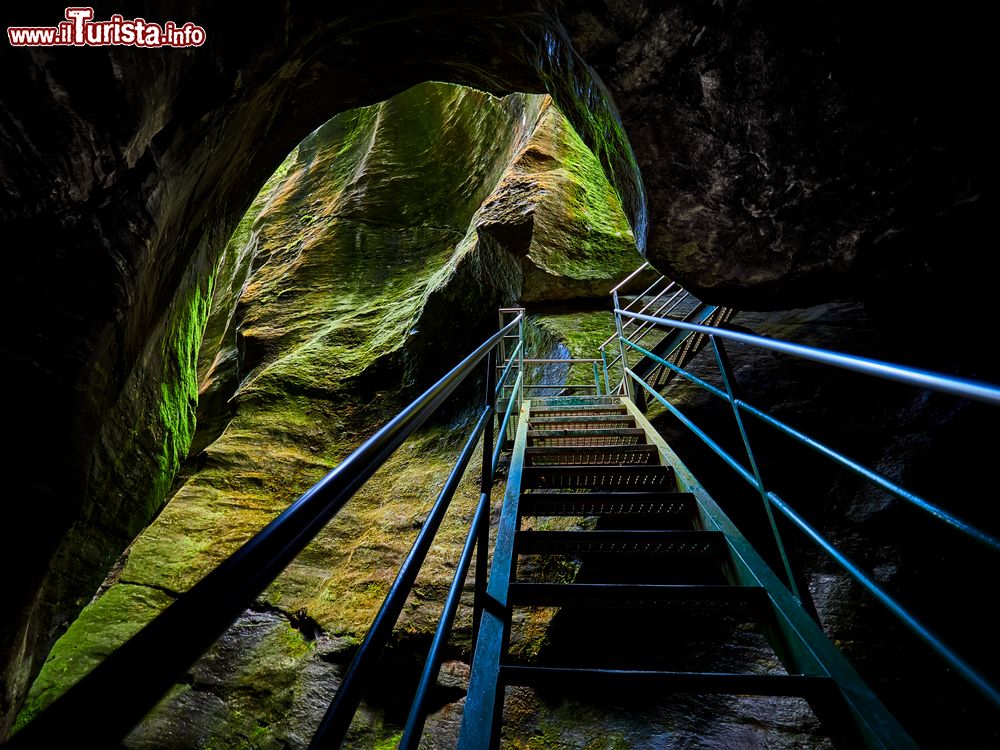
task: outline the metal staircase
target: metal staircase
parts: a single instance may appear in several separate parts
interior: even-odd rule
[[[871,691],[627,397],[603,396],[525,400],[517,431],[493,562],[459,742],[461,750],[498,747],[505,687],[516,685],[553,688],[589,684],[598,687],[646,686],[665,692],[805,697],[838,745],[845,747],[905,748],[916,747]],[[591,651],[553,663],[523,663],[509,653],[513,611],[533,607],[553,607],[585,622],[604,610],[633,609],[632,620],[667,610],[680,623],[687,619],[701,620],[707,613],[759,626],[785,668],[786,674],[729,673],[648,668],[660,656],[640,647],[639,653],[603,655]],[[523,559],[569,556],[583,561],[574,581],[526,580],[519,571]],[[596,521],[592,529],[554,531],[523,528],[526,518],[571,517]]]
[[[664,332],[650,321],[620,316],[616,317],[617,332],[608,337],[598,348],[603,364],[607,392],[612,392],[610,372],[618,365],[622,372],[616,392],[623,393],[629,382],[623,370],[628,367],[641,379],[649,383],[655,390],[660,391],[678,374],[662,362],[664,359],[680,368],[686,367],[709,342],[707,334],[675,329]],[[707,326],[716,327],[729,323],[737,313],[736,308],[714,305],[700,301],[689,292],[662,275],[657,276],[653,283],[624,303],[627,298],[622,291],[641,274],[650,268],[648,263],[644,263],[610,291],[614,309],[653,316],[672,316],[685,322]],[[641,388],[630,394],[641,411],[645,412],[647,403],[646,394]],[[651,334],[661,334],[659,340],[650,340],[644,345],[650,349],[649,355],[634,355],[638,347]],[[615,344],[619,351],[609,361],[606,349]]]
[[[912,748],[914,743],[805,610],[775,520],[780,515],[814,544],[992,706],[1000,709],[1000,690],[984,672],[939,638],[764,482],[743,420],[751,418],[808,448],[993,554],[1000,554],[1000,539],[741,399],[724,340],[1000,407],[999,386],[745,333],[725,326],[733,311],[700,303],[663,277],[623,307],[614,289],[616,332],[600,349],[600,359],[526,359],[523,308],[501,309],[499,329],[234,553],[13,736],[5,748],[115,747],[310,541],[372,475],[465,383],[482,382],[484,399],[467,428],[469,436],[312,739],[311,748],[341,747],[452,500],[476,453],[482,457],[476,480],[480,494],[473,516],[465,520],[466,538],[399,742],[404,750],[420,747],[434,687],[466,584],[472,579],[474,658],[458,744],[464,750],[495,748],[499,742],[506,686],[529,685],[556,691],[593,685],[677,693],[795,696],[807,700],[833,742],[840,748]],[[759,494],[771,532],[784,569],[776,575],[646,419],[639,400],[654,400]],[[623,636],[644,630],[653,640],[622,638],[623,648],[598,653],[593,649],[549,650],[532,663],[509,653],[515,609],[558,608],[562,624],[584,631],[606,614],[631,610]],[[712,661],[670,660],[689,643],[684,637],[669,638],[648,623],[666,615],[672,627],[687,625],[720,650],[728,644],[725,623],[754,627],[768,643],[783,671],[712,672]],[[742,439],[745,457],[734,457],[660,392],[670,377],[682,377],[728,404]],[[534,398],[525,395],[553,385],[526,383],[526,365],[555,363],[593,368],[595,384],[575,387],[595,394]],[[504,447],[512,447],[505,493],[491,564],[489,554],[492,491]],[[722,388],[684,369],[701,347],[712,348]],[[546,577],[544,561],[562,558],[580,561],[572,579]],[[534,522],[544,519],[581,519],[575,528],[554,529]],[[620,354],[609,362],[606,350],[614,341]]]

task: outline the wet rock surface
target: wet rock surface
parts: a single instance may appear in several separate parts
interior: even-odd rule
[[[232,238],[215,272],[216,290],[199,361],[201,390],[195,446],[206,446],[183,467],[177,490],[153,523],[133,541],[111,579],[51,652],[21,715],[26,722],[160,609],[217,565],[495,328],[496,307],[517,301],[533,268],[578,294],[599,283],[604,289],[640,262],[633,240],[600,166],[544,95],[513,95],[502,99],[447,84],[422,84],[382,104],[341,114],[308,137],[269,180]],[[339,673],[322,665],[340,659],[323,644],[357,644],[374,616],[471,426],[465,407],[482,387],[471,382],[437,421],[403,446],[261,598],[260,611],[247,613],[127,741],[133,747],[306,746],[335,688]],[[398,732],[462,544],[479,493],[476,457],[397,628],[396,642],[352,734],[354,747],[389,741]],[[537,217],[532,226],[561,234],[558,247],[529,236],[524,244],[498,242],[511,216]],[[464,692],[462,668],[447,669],[435,708]],[[464,608],[453,643],[468,658],[470,615]],[[546,154],[547,172],[538,178],[523,165]]]
[[[743,399],[964,520],[996,535],[1000,529],[1000,513],[978,501],[988,450],[981,438],[994,418],[991,407],[873,379],[780,355],[731,344],[727,348]],[[774,431],[747,415],[746,426],[766,484],[939,636],[987,674],[997,669],[991,624],[984,618],[976,572],[991,568],[991,554],[970,539]],[[991,708],[825,554],[787,522],[779,527],[804,575],[825,630],[922,747],[991,747],[997,739]],[[996,382],[996,369],[972,364],[964,347],[928,349],[924,343],[944,336],[928,314],[922,325],[904,335],[895,314],[849,300],[775,313],[741,313],[733,322],[762,335],[915,365],[972,373]],[[654,407],[654,424],[775,570],[781,570],[759,496],[670,415]],[[683,380],[670,384],[667,397],[745,466],[747,456],[728,405]],[[692,364],[692,372],[723,388],[712,353],[705,350]]]
[[[835,315],[818,341],[995,380],[980,351],[997,263],[981,240],[994,203],[988,155],[989,8],[965,5],[926,15],[891,4],[876,10],[826,2],[788,11],[752,1],[715,5],[618,1],[563,4],[558,21],[548,2],[515,3],[472,3],[443,12],[429,5],[275,6],[262,16],[169,3],[129,8],[148,18],[191,18],[210,31],[206,48],[159,55],[131,49],[0,50],[1,218],[9,253],[4,317],[14,323],[0,351],[18,437],[6,458],[13,468],[0,538],[7,612],[0,626],[0,730],[9,726],[50,645],[79,612],[121,551],[198,468],[183,461],[204,451],[238,415],[233,387],[287,343],[263,322],[237,331],[254,313],[239,303],[259,242],[250,223],[243,241],[224,246],[264,184],[294,144],[337,112],[381,100],[424,80],[454,80],[495,92],[548,90],[609,175],[640,246],[651,226],[650,258],[708,298],[763,310],[854,293],[884,299],[876,325],[861,325],[855,338]],[[245,394],[273,440],[302,440],[296,451],[266,457],[294,467],[285,483],[246,473],[248,523],[228,540],[233,545],[272,512],[253,505],[262,488],[283,497],[312,480],[382,416],[366,406],[400,371],[416,385],[432,375],[438,355],[433,327],[367,371],[377,385],[349,415],[315,402],[302,378],[295,398],[272,402],[266,377]],[[972,520],[992,521],[967,467],[992,457],[960,437],[993,427],[968,409],[917,397],[905,402],[871,396],[878,424],[842,434],[881,470],[953,498]],[[509,204],[497,204],[498,221],[477,226],[476,250],[458,272],[461,284],[437,286],[425,303],[435,320],[459,298],[519,281],[544,296],[591,294],[602,282],[584,277],[554,284],[543,247],[531,246],[525,214],[556,242],[575,238],[550,202],[519,213],[520,196],[533,182],[553,187],[549,159],[579,150],[562,135],[509,171]],[[940,615],[978,595],[933,569],[899,574],[918,552],[861,541],[853,528],[830,532],[871,556],[871,568],[910,594],[931,583],[943,596],[920,606]],[[835,572],[817,568],[811,581],[868,671],[891,688],[911,678],[855,638],[850,592]],[[892,503],[841,482],[805,484],[856,525],[911,529]],[[809,424],[817,392],[787,388],[766,359],[757,367],[760,403],[779,393],[780,410]],[[604,254],[623,232],[619,217],[604,217],[594,248]],[[894,706],[929,725],[937,713],[903,691]],[[968,321],[967,336],[947,331],[932,319],[936,308]],[[7,25],[56,22],[23,9],[4,9]],[[967,621],[977,630],[988,621],[944,617],[938,626],[962,639]],[[948,706],[970,726],[982,724],[975,700]],[[625,128],[583,59],[595,66],[621,106]],[[312,424],[346,424],[334,449]],[[214,696],[199,697],[204,715],[223,716],[229,709]],[[411,509],[389,509],[389,528],[414,523]],[[865,445],[885,425],[902,427],[879,448]],[[162,606],[161,590],[133,600],[141,611]],[[313,211],[287,221],[306,240]],[[208,531],[217,517],[193,510],[189,523]],[[203,467],[212,481],[236,466],[222,461]],[[649,216],[628,130],[649,189]],[[434,721],[452,728],[457,709],[450,705]],[[512,262],[503,254],[513,247],[534,263]],[[297,265],[292,251],[273,260],[288,269]],[[958,558],[972,571],[983,567],[974,554]],[[561,179],[562,202],[577,190]],[[843,395],[825,410],[843,411]],[[197,350],[203,331],[213,345]],[[233,433],[234,452],[247,441]]]
[[[383,100],[425,80],[451,80],[496,93],[555,91],[578,132],[595,148],[643,237],[645,203],[633,156],[610,101],[570,46],[548,3],[526,0],[516,3],[475,2],[446,10],[424,3],[276,6],[244,12],[174,3],[134,4],[128,14],[150,20],[190,19],[207,30],[208,43],[198,49],[154,51],[122,47],[32,49],[3,46],[0,112],[2,201],[0,211],[7,246],[25,249],[10,258],[11,293],[3,295],[4,318],[17,322],[2,349],[6,386],[17,398],[10,419],[23,430],[8,459],[24,470],[10,491],[23,500],[6,510],[4,529],[15,529],[20,545],[2,543],[4,581],[12,616],[0,623],[0,728],[7,729],[50,644],[79,610],[128,542],[159,510],[192,438],[197,384],[192,363],[219,254],[256,194],[292,147],[336,113]],[[4,26],[57,24],[64,9],[10,8],[3,9]]]
[[[994,256],[983,250],[996,204],[992,170],[981,157],[991,150],[989,105],[981,92],[990,86],[992,11],[967,2],[936,13],[923,13],[900,1],[873,6],[824,1],[793,7],[754,0],[721,3],[589,0],[564,5],[560,15],[578,52],[597,70],[616,100],[644,178],[651,215],[648,256],[658,268],[708,299],[752,309],[772,309],[856,294],[894,295],[908,307],[920,306],[927,285],[975,297],[989,288],[966,273],[987,263],[993,277],[998,267]]]

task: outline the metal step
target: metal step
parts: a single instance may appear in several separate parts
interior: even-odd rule
[[[636,428],[635,419],[628,415],[595,415],[593,416],[529,417],[528,421],[530,430],[563,429],[614,428]]]
[[[522,517],[551,516],[597,516],[651,518],[692,514],[696,506],[694,495],[689,493],[647,492],[585,493],[568,492],[564,493],[530,493],[522,496],[519,503],[519,512]]]
[[[553,667],[501,664],[501,678],[506,685],[561,687],[578,685],[582,682],[612,682],[619,686],[658,688],[680,693],[812,697],[828,693],[835,688],[831,678],[824,676],[772,674],[680,672],[649,670],[629,670]]]
[[[726,548],[723,534],[719,532],[688,530],[600,530],[578,531],[545,531],[525,530],[515,533],[513,545],[515,555],[545,554],[625,554],[691,556],[720,556]]]
[[[532,607],[620,608],[645,609],[723,610],[730,612],[752,610],[754,614],[765,606],[768,600],[763,588],[750,586],[713,585],[566,583],[512,583],[509,588],[509,601],[513,606]]]
[[[607,405],[576,405],[568,406],[530,407],[530,417],[580,416],[597,415],[624,415],[629,413],[624,406],[609,404]]]
[[[642,444],[629,446],[602,445],[594,446],[561,446],[527,447],[526,452],[526,465],[531,466],[574,465],[610,465],[614,466],[631,465],[659,465],[659,453],[656,446]]]
[[[619,396],[605,396],[568,395],[564,396],[534,397],[529,400],[532,407],[563,406],[569,405],[569,406],[586,404],[589,405],[607,405],[611,404],[616,405],[620,404],[621,400]],[[561,387],[553,385],[553,388]]]
[[[659,489],[667,491],[677,488],[672,467],[659,465],[645,466],[592,466],[552,465],[550,466],[525,466],[522,473],[521,489],[579,489],[622,490],[626,491]]]
[[[632,445],[643,444],[646,439],[644,430],[636,428],[606,429],[555,429],[529,430],[527,434],[528,446],[539,447],[569,446],[576,445],[583,446],[606,445]]]

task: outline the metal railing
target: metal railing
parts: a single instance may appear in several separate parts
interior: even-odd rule
[[[655,329],[655,324],[631,318],[623,321],[616,315],[615,320],[616,330],[598,346],[606,392],[633,396],[625,371],[629,367],[628,350],[620,343],[624,338],[639,343]],[[696,298],[676,283],[661,275],[625,305],[621,305],[620,292],[642,272],[651,267],[645,262],[635,271],[610,290],[614,308],[643,314],[659,303],[651,316],[670,315],[685,303],[691,301],[697,302]],[[609,359],[606,349],[613,343],[618,352]],[[621,375],[612,378],[611,373],[617,364]],[[628,328],[638,322],[634,331]],[[638,310],[632,311],[637,305],[641,305]],[[613,379],[616,385],[612,387]]]
[[[744,416],[748,415],[895,496],[994,552],[1000,552],[1000,540],[854,460],[741,399],[738,392],[738,385],[724,343],[728,341],[764,349],[910,386],[914,386],[1000,406],[1000,387],[982,382],[948,376],[929,371],[712,326],[646,314],[615,305],[617,336],[629,389],[637,389],[657,401],[731,468],[761,496],[770,527],[784,566],[787,583],[794,596],[799,599],[795,580],[775,519],[776,510],[815,543],[903,624],[994,705],[1000,707],[1000,690],[915,617],[811,525],[788,503],[767,487],[762,477],[744,421]],[[722,447],[628,365],[626,354],[629,349],[673,372],[729,404],[739,432],[749,468]],[[673,362],[641,346],[624,334],[626,321],[673,329],[683,334],[706,336],[712,348],[723,388],[716,387]]]
[[[513,319],[518,321],[517,334],[507,333],[501,338],[497,352],[496,365],[497,380],[499,381],[497,408],[505,410],[503,422],[507,427],[499,431],[501,438],[498,442],[494,456],[494,465],[498,461],[502,445],[512,440],[516,424],[516,417],[523,401],[525,374],[524,365],[525,345],[524,328],[526,317],[524,308],[518,307],[499,308],[499,328],[504,329]],[[514,384],[507,384],[507,375],[515,365],[518,373]]]
[[[525,365],[536,365],[563,364],[572,366],[581,365],[592,365],[594,384],[576,384],[565,383],[561,384],[531,383],[523,385],[526,391],[533,391],[547,389],[553,389],[561,391],[571,391],[576,392],[580,391],[593,393],[595,395],[602,395],[600,381],[599,365],[601,360],[594,358],[525,358],[523,361]],[[568,370],[567,379],[569,374]]]
[[[556,390],[562,392],[588,392],[602,396],[599,364],[603,361],[595,358],[581,358],[577,357],[557,358],[525,357],[525,346],[523,332],[523,318],[525,314],[525,308],[500,308],[501,327],[504,323],[505,317],[514,314],[520,314],[522,318],[519,343],[515,349],[509,351],[506,347],[506,341],[501,341],[500,356],[497,369],[504,367],[503,363],[517,358],[520,370],[524,372],[523,391]],[[537,365],[568,365],[567,380],[574,366],[590,366],[594,380],[593,384],[585,383],[561,383],[563,384],[527,382],[531,370]],[[641,272],[645,268],[640,268],[631,275]],[[510,339],[515,337],[508,336],[504,339]],[[512,432],[509,438],[513,438]],[[502,400],[506,397],[502,395]]]
[[[428,694],[436,681],[443,650],[451,631],[473,556],[477,559],[474,585],[473,630],[477,630],[485,600],[488,563],[490,497],[502,440],[494,444],[497,397],[505,393],[508,407],[496,427],[502,435],[511,417],[511,405],[520,402],[523,379],[523,310],[506,311],[508,320],[486,341],[358,448],[264,528],[44,710],[7,742],[5,748],[61,747],[70,729],[75,741],[95,747],[116,746],[229,627],[405,441],[428,420],[462,383],[485,362],[485,396],[474,426],[319,727],[310,747],[340,747],[449,505],[478,446],[482,445],[483,464],[480,479],[480,496],[418,686],[399,747],[417,748],[426,714]],[[507,335],[519,339],[512,351],[497,351]],[[507,381],[514,370],[518,372],[512,384]],[[110,700],[115,710],[106,710]]]

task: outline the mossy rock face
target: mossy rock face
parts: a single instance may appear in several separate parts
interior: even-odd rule
[[[484,207],[484,220],[479,230],[499,237],[510,250],[520,255],[524,277],[521,301],[525,303],[557,301],[588,297],[605,298],[613,285],[641,263],[635,240],[615,192],[605,177],[601,165],[556,107],[547,101],[530,143],[520,154],[498,189]]]
[[[185,414],[160,481],[168,485],[189,446],[194,457],[182,470],[172,497],[151,525],[134,540],[107,586],[57,644],[35,684],[22,722],[38,711],[160,610],[216,566],[496,328],[496,307],[548,291],[558,298],[604,293],[613,280],[638,263],[631,235],[602,171],[546,96],[514,95],[503,99],[445,84],[423,84],[384,103],[339,115],[308,137],[265,185],[208,278],[212,309],[204,292],[186,304],[175,355],[187,368],[162,395],[164,414]],[[131,746],[265,747],[304,744],[328,702],[345,656],[367,630],[470,430],[475,415],[464,407],[481,389],[472,381],[445,413],[406,443],[262,595],[257,612],[247,613],[129,738]],[[408,665],[432,633],[477,500],[481,458],[473,459],[397,627],[393,648]],[[354,733],[358,747],[394,741],[392,700],[376,698],[361,711]],[[462,607],[452,644],[468,655],[470,612]],[[309,623],[308,638],[293,623]],[[497,486],[494,516],[503,492]],[[197,402],[199,430],[193,430]]]
[[[600,346],[616,331],[613,313],[603,310],[576,310],[560,306],[546,312],[529,316],[528,324],[534,335],[528,340],[536,347],[536,357],[600,359]],[[574,385],[595,385],[594,367],[589,364],[549,365],[543,382]],[[618,353],[617,340],[609,344],[606,350],[606,359],[610,363]],[[603,363],[597,363],[597,372],[602,394],[605,390]],[[617,372],[620,380],[620,371],[612,367],[612,374]]]

